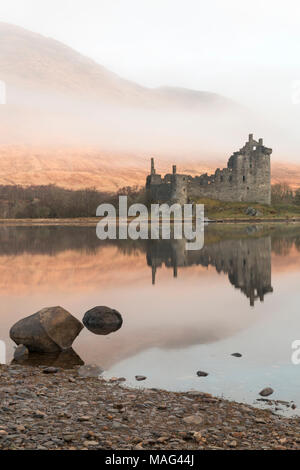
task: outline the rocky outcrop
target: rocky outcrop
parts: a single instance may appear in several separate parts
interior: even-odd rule
[[[122,325],[123,321],[121,314],[117,311],[108,307],[102,306],[98,306],[86,312],[83,318],[83,323],[87,329],[96,334],[101,335],[106,335],[116,331],[120,329]]]
[[[56,307],[45,308],[36,313],[17,322],[10,330],[10,337],[17,345],[22,344],[27,347],[30,352],[53,353],[66,350],[71,348],[72,344],[84,326],[73,316],[60,306]]]
[[[261,216],[261,213],[256,209],[252,207],[248,207],[245,211],[245,214],[252,217],[257,216]]]

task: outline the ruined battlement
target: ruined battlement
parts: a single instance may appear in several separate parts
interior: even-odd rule
[[[233,201],[256,202],[266,204],[271,204],[271,178],[270,157],[272,153],[272,149],[265,147],[262,139],[255,141],[251,133],[248,140],[240,150],[233,153],[229,159],[226,168],[222,169],[217,169],[213,175],[205,174],[193,177],[189,175],[178,174],[175,164],[171,173],[167,174],[163,177],[156,173],[153,157],[151,160],[151,172],[146,181],[146,187],[148,200],[156,202],[178,203],[182,204],[204,197],[226,201]]]

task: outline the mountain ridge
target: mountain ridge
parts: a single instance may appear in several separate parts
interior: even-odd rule
[[[125,103],[154,107],[162,99],[165,105],[176,105],[176,99],[181,107],[188,91],[193,94],[193,106],[211,104],[225,105],[234,104],[230,100],[215,93],[194,90],[188,90],[178,87],[147,88],[117,75],[96,62],[57,40],[32,32],[20,27],[0,22],[0,70],[2,79],[15,85],[25,84],[37,87],[41,90],[55,89],[59,92],[70,94],[74,93],[78,95],[106,101],[117,103],[121,100]],[[187,106],[191,104],[188,99]]]

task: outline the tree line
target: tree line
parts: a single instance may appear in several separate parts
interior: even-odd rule
[[[124,187],[114,193],[101,191],[93,188],[78,190],[65,189],[54,185],[24,187],[17,185],[0,185],[0,218],[63,218],[86,217],[94,217],[98,206],[103,203],[110,203],[117,207],[119,195],[127,195],[129,205],[136,202],[145,203],[145,190],[138,187]],[[294,192],[289,185],[285,183],[272,184],[272,204],[296,205],[300,205],[300,188]]]
[[[295,191],[291,188],[289,184],[282,182],[284,183],[279,183],[272,185],[272,204],[281,204],[300,205],[300,188]]]
[[[24,187],[17,185],[0,185],[0,218],[63,218],[86,217],[94,217],[98,206],[103,203],[111,203],[115,205],[117,203],[119,194],[123,194],[127,195],[129,204],[137,200],[142,200],[144,192],[137,187],[128,187],[120,189],[118,192],[114,193],[99,191],[94,188],[90,189],[74,190],[66,189],[53,185]]]

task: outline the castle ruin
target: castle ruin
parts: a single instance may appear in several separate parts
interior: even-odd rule
[[[268,148],[263,145],[263,139],[255,140],[250,133],[248,142],[238,151],[234,152],[228,161],[227,168],[221,169],[218,168],[213,175],[204,174],[199,176],[194,177],[177,173],[176,165],[173,165],[173,169],[172,174],[167,174],[163,177],[156,173],[153,157],[151,160],[151,172],[146,181],[147,201],[161,203],[177,203],[184,204],[202,198],[206,198],[215,199],[223,201],[242,202],[255,202],[269,205],[271,202],[271,180],[270,157],[273,149]]]

